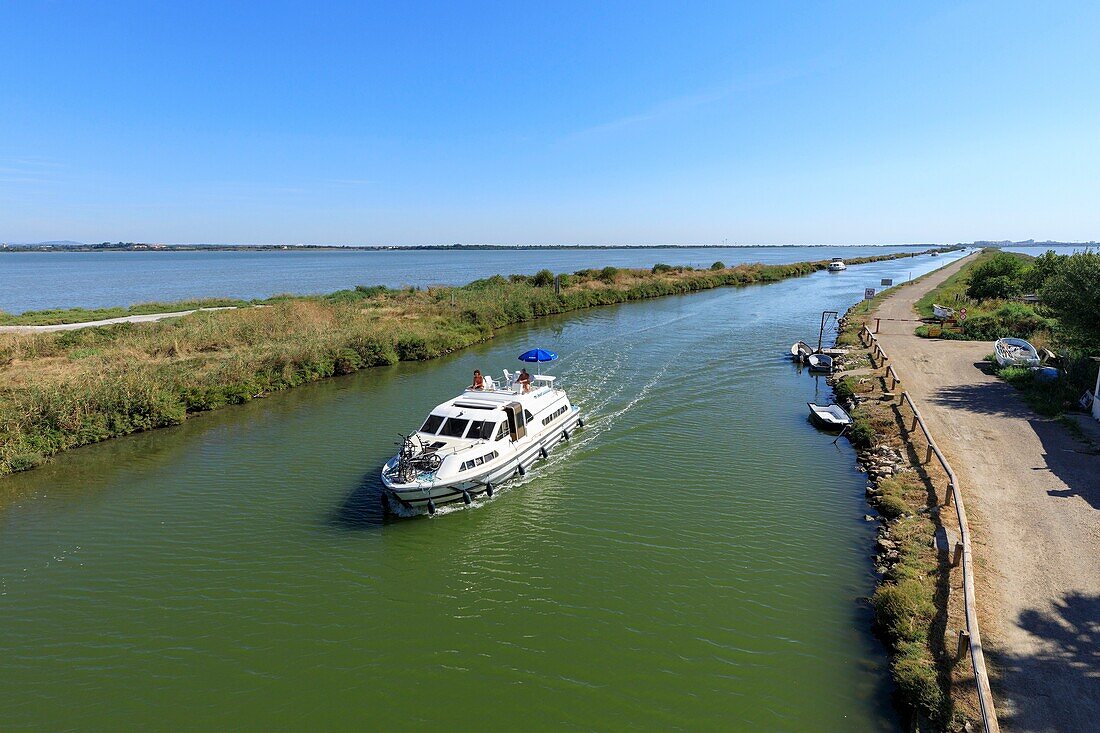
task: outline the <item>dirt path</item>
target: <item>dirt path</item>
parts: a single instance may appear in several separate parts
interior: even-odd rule
[[[931,340],[914,336],[914,321],[882,320],[878,336],[907,390],[918,402],[930,428],[957,473],[972,526],[979,611],[1000,723],[1005,731],[1090,731],[1100,729],[1100,458],[1058,421],[1037,416],[1019,399],[1014,388],[982,370],[981,363],[993,350],[993,343]],[[882,318],[915,319],[913,303],[964,265],[965,259],[899,290],[880,305],[876,314]]]
[[[211,311],[236,309],[236,305],[226,307],[215,307],[194,309],[175,312],[126,316],[101,320],[64,324],[20,326],[0,326],[0,333],[36,333],[72,330],[121,323],[129,323],[152,322],[170,318],[185,316],[200,311]]]

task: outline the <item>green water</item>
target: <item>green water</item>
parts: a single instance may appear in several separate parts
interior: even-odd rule
[[[755,288],[717,291],[594,310],[506,331],[492,343],[435,362],[372,370],[194,419],[183,426],[75,451],[37,471],[3,480],[8,505],[0,513],[0,712],[5,730],[353,729],[358,730],[895,730],[884,651],[868,632],[873,526],[864,521],[863,481],[847,445],[817,432],[806,422],[806,401],[829,395],[824,383],[796,370],[782,355],[794,339],[815,337],[819,311],[848,305],[882,276],[903,278],[946,263],[942,257],[882,263]],[[588,426],[523,479],[476,506],[408,520],[385,518],[379,510],[377,468],[393,451],[397,432],[415,427],[428,409],[465,385],[473,368],[514,368],[516,353],[536,343],[564,355],[552,368],[587,415]]]

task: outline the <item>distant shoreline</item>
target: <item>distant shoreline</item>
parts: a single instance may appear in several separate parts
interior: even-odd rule
[[[49,252],[171,252],[222,251],[240,252],[303,251],[374,252],[397,251],[567,251],[590,250],[688,250],[734,248],[782,248],[901,247],[918,248],[949,247],[953,248],[970,247],[1098,247],[1100,243],[1091,241],[1078,243],[1025,241],[1021,242],[978,242],[947,245],[931,243],[881,244],[793,244],[771,245],[743,244],[704,244],[630,245],[502,245],[480,244],[420,245],[310,245],[303,244],[269,245],[193,244],[120,243],[87,244],[68,242],[0,245],[0,253]]]
[[[859,247],[870,246],[893,247],[935,247],[940,245],[926,243],[873,245],[827,245],[823,244],[803,245],[587,245],[364,245],[210,245],[203,244],[187,245],[168,245],[132,243],[108,245],[68,244],[62,245],[38,244],[0,246],[0,252],[139,252],[224,251],[468,251],[536,251],[619,250],[670,250],[772,247],[777,249],[803,247]]]

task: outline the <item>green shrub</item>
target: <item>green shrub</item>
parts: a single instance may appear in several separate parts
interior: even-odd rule
[[[1021,258],[1010,253],[1000,252],[990,259],[973,266],[967,290],[968,297],[980,300],[997,298],[1004,299],[1019,295],[1023,290],[1023,276],[1027,266]]]
[[[618,268],[612,266],[608,266],[599,271],[599,279],[606,283],[614,283],[619,272]]]
[[[651,272],[655,274],[665,272],[669,272],[673,270],[672,266],[664,263],[657,263],[651,268]]]
[[[715,261],[709,268],[714,271],[727,269],[725,263],[721,261]]]
[[[857,447],[864,448],[868,448],[874,446],[875,436],[875,432],[869,421],[864,416],[853,416],[853,422],[849,432],[852,441]]]
[[[833,389],[838,400],[847,400],[852,398],[856,393],[855,389],[856,381],[854,377],[850,376],[845,376],[835,383]]]
[[[531,283],[537,287],[549,287],[553,285],[554,281],[554,273],[548,269],[542,269],[532,277]]]

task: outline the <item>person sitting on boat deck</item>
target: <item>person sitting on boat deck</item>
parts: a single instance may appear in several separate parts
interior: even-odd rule
[[[530,375],[524,367],[519,374],[516,381],[522,388],[523,392],[530,392]]]
[[[470,389],[479,390],[483,390],[485,387],[484,383],[484,379],[479,369],[475,369],[473,375],[473,382]]]

